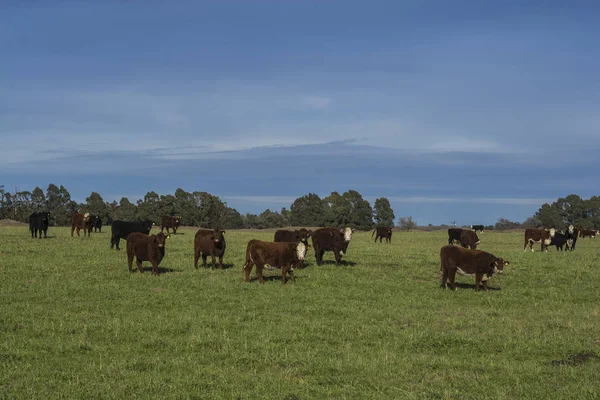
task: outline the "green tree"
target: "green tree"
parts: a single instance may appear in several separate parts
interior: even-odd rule
[[[323,199],[323,206],[325,210],[325,225],[337,227],[345,227],[350,224],[352,217],[352,205],[347,198],[337,192],[332,192],[331,194]]]
[[[372,228],[373,223],[372,219],[373,211],[368,201],[364,200],[361,194],[354,190],[349,190],[342,195],[350,205],[350,211],[348,225],[351,227],[362,230],[368,230]]]
[[[221,223],[221,227],[225,229],[240,229],[244,227],[244,219],[242,215],[238,211],[231,207],[227,207],[225,215]]]
[[[122,197],[120,200],[119,205],[114,209],[113,214],[113,220],[122,220],[129,221],[137,219],[137,207],[132,203],[126,197]]]
[[[558,208],[545,203],[536,213],[534,217],[539,221],[540,221],[543,226],[547,228],[558,228],[564,226],[564,221],[559,212]]]
[[[323,226],[325,223],[325,206],[318,195],[309,192],[307,195],[297,198],[290,207],[291,215],[291,222],[293,226]]]
[[[83,209],[85,212],[89,212],[90,214],[99,216],[104,220],[108,215],[108,211],[107,206],[101,195],[96,192],[92,192],[86,199],[86,203]]]
[[[42,211],[47,211],[47,207],[46,198],[43,190],[40,188],[36,186],[32,192],[31,195],[31,202],[32,210],[37,212]]]
[[[377,226],[389,227],[393,227],[394,225],[395,216],[388,199],[384,197],[375,200],[373,211],[373,217]]]

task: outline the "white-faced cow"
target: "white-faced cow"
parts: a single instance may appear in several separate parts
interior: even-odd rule
[[[326,251],[333,251],[337,265],[339,265],[341,261],[341,257],[346,254],[348,246],[352,238],[352,234],[355,230],[348,227],[344,228],[339,228],[328,227],[317,229],[312,236],[313,249],[314,249],[317,265],[321,265],[323,261],[323,256]]]
[[[541,243],[541,251],[548,251],[547,248],[550,244],[552,238],[556,235],[556,231],[553,227],[549,230],[541,229],[527,228],[524,233],[524,251],[526,251],[528,244],[531,251],[534,252],[533,245],[535,243]]]
[[[299,267],[304,259],[307,251],[309,247],[302,242],[267,242],[256,240],[252,240],[248,242],[246,253],[246,259],[244,267],[245,277],[245,281],[249,282],[252,268],[255,264],[259,282],[264,284],[263,269],[267,267],[281,268],[282,278],[282,284],[286,284],[286,275],[289,273],[291,280],[295,281],[294,269]]]

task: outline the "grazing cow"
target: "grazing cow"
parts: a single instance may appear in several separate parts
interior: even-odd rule
[[[274,242],[302,242],[306,245],[308,245],[308,239],[313,233],[313,231],[302,228],[294,231],[284,230],[276,230],[274,237]]]
[[[226,231],[219,229],[210,230],[206,229],[200,229],[195,233],[194,246],[194,265],[197,270],[198,266],[198,260],[202,254],[203,267],[207,267],[207,256],[210,255],[212,259],[212,263],[213,269],[216,265],[215,258],[219,257],[219,268],[223,269],[223,258],[226,248],[226,242],[223,235]]]
[[[579,234],[579,230],[572,225],[569,225],[569,226],[565,232],[565,236],[567,237],[567,248],[572,251],[575,250],[576,244]]]
[[[595,238],[596,235],[599,234],[599,231],[595,230],[585,229],[581,229],[579,233],[582,238],[590,237],[591,238]]]
[[[480,242],[480,241],[475,231],[467,230],[463,229],[460,234],[460,239],[459,239],[461,246],[465,248],[476,249]]]
[[[152,221],[147,220],[145,221],[133,221],[135,222],[126,221],[114,220],[111,225],[111,250],[116,244],[116,249],[120,250],[119,244],[121,239],[127,240],[129,235],[136,232],[139,233],[149,234],[153,225]]]
[[[450,245],[454,244],[455,241],[460,243],[461,234],[463,230],[464,229],[458,228],[449,228],[448,231],[448,244]]]
[[[348,227],[344,228],[337,228],[327,227],[318,229],[312,234],[312,241],[316,259],[317,265],[321,265],[323,257],[325,251],[333,251],[337,265],[339,265],[341,261],[341,257],[346,254],[348,246],[351,240],[352,234],[355,230]]]
[[[377,227],[372,234],[372,238],[375,234],[375,242],[379,239],[381,244],[383,239],[385,239],[387,243],[391,243],[392,232],[392,228],[384,227]]]
[[[176,232],[180,224],[180,221],[181,217],[179,216],[162,216],[161,219],[161,233],[166,227],[167,233],[168,235],[169,233],[169,228],[173,228],[173,234],[176,234]]]
[[[127,247],[126,245],[129,272],[132,272],[132,263],[135,256],[138,269],[141,274],[143,272],[142,261],[150,261],[152,265],[152,275],[158,275],[158,267],[165,255],[165,240],[170,237],[161,232],[156,235],[148,235],[137,232],[132,232],[127,239]]]
[[[547,249],[548,245],[550,245],[552,237],[555,237],[556,231],[553,227],[549,230],[541,229],[527,228],[524,233],[524,250],[525,252],[528,244],[532,252],[534,251],[533,246],[534,243],[541,243],[541,251],[548,251]]]
[[[49,217],[50,213],[45,211],[43,212],[36,212],[32,213],[29,217],[29,228],[31,232],[31,238],[37,238],[39,233],[39,238],[42,239],[42,231],[44,234],[44,238],[48,237],[47,236],[47,232],[49,224]]]
[[[262,273],[265,266],[272,267],[281,268],[282,274],[282,284],[286,284],[286,275],[289,273],[291,280],[295,282],[294,268],[299,267],[304,259],[307,250],[310,246],[306,245],[302,242],[267,242],[256,240],[252,240],[248,242],[246,253],[246,259],[244,267],[245,275],[245,281],[249,282],[251,270],[255,264],[259,282],[265,284]]]
[[[83,214],[79,213],[75,213],[72,215],[71,234],[72,237],[75,230],[76,230],[77,235],[80,236],[80,230],[83,230],[84,236],[90,236],[91,228],[90,218],[90,214],[88,213]]]
[[[484,232],[484,225],[471,225],[470,227],[473,231],[478,232],[476,231],[483,232]]]
[[[452,289],[456,290],[455,275],[457,272],[461,275],[466,276],[475,276],[476,283],[475,290],[479,291],[482,281],[484,290],[487,290],[487,282],[496,272],[502,273],[505,266],[510,264],[510,263],[487,252],[479,250],[466,249],[458,246],[447,245],[441,248],[440,255],[441,264],[440,268],[442,277],[441,284],[442,288],[447,288],[447,282],[449,281]]]

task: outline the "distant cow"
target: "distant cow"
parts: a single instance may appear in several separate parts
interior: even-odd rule
[[[49,217],[50,213],[45,211],[41,212],[36,212],[32,213],[29,217],[29,228],[31,232],[31,238],[37,238],[39,233],[39,238],[42,239],[42,231],[44,234],[44,238],[48,237],[47,236],[47,232],[49,224]]]
[[[566,235],[567,241],[568,249],[572,251],[575,250],[576,244],[579,234],[579,230],[572,225],[569,225],[565,232],[565,237]]]
[[[145,221],[126,221],[114,220],[111,225],[111,250],[116,244],[116,249],[120,251],[119,244],[121,239],[127,240],[128,236],[132,233],[143,233],[147,235],[149,234],[153,225],[152,221],[147,220]]]
[[[289,273],[291,280],[295,281],[294,269],[300,266],[305,257],[308,246],[301,242],[267,242],[256,240],[252,240],[248,242],[246,253],[246,259],[244,267],[245,275],[245,281],[249,282],[252,268],[255,264],[259,282],[265,284],[262,273],[265,266],[269,267],[281,268],[282,274],[282,284],[286,284],[286,275]]]
[[[71,236],[73,236],[75,229],[78,236],[80,236],[80,230],[83,230],[84,236],[89,236],[91,231],[90,217],[90,213],[81,214],[83,213],[74,213],[72,216],[71,232]]]
[[[387,243],[391,243],[392,233],[392,228],[384,227],[377,227],[372,234],[372,238],[375,234],[375,242],[379,239],[381,244],[383,239],[385,239]]]
[[[529,244],[532,253],[534,251],[533,246],[534,243],[541,243],[541,251],[547,251],[548,244],[550,245],[552,237],[555,237],[556,231],[553,227],[549,230],[541,229],[527,228],[524,233],[524,252]]]
[[[466,248],[475,249],[476,249],[480,242],[480,241],[475,231],[467,230],[463,229],[460,234],[460,238],[459,241],[462,247]]]
[[[102,219],[100,216],[92,215],[94,216],[90,216],[90,225],[94,232],[100,232],[101,234],[102,224]]]
[[[168,235],[169,233],[169,228],[173,229],[173,233],[176,234],[176,232],[180,224],[180,221],[181,217],[177,216],[162,216],[161,219],[161,233],[166,227],[167,233]]]
[[[471,225],[470,227],[473,231],[478,232],[483,232],[484,230],[484,225]]]
[[[300,228],[302,229],[292,231],[286,230],[276,230],[274,237],[274,242],[297,242],[301,241],[306,245],[308,245],[308,239],[313,233],[312,231],[304,228]]]
[[[325,251],[333,251],[337,265],[339,265],[341,261],[341,257],[346,254],[348,246],[352,238],[352,234],[355,230],[348,227],[344,228],[337,228],[327,227],[317,229],[312,236],[313,249],[314,249],[317,265],[321,265],[323,256]]]
[[[595,238],[595,236],[600,232],[596,230],[582,229],[581,229],[579,233],[582,238],[590,237],[591,238]]]
[[[463,229],[459,228],[449,228],[448,231],[448,245],[452,245],[455,241],[460,243],[460,239]]]
[[[505,266],[510,264],[510,263],[487,252],[479,250],[466,249],[458,246],[447,245],[441,248],[440,255],[440,260],[441,264],[440,268],[442,277],[441,284],[442,288],[447,288],[447,282],[449,281],[452,289],[456,290],[455,275],[457,272],[461,275],[466,276],[475,276],[476,283],[475,290],[479,290],[482,282],[484,290],[487,290],[487,281],[492,277],[494,273],[502,273]]]
[[[158,267],[165,255],[165,241],[170,236],[165,236],[162,232],[155,235],[148,235],[137,232],[132,232],[127,239],[127,255],[129,272],[132,272],[132,262],[135,255],[137,265],[139,272],[143,272],[142,261],[149,261],[152,265],[152,275],[158,275]]]
[[[206,260],[209,254],[212,259],[212,263],[213,269],[216,265],[216,257],[219,257],[219,268],[223,269],[223,259],[226,248],[226,243],[224,235],[225,231],[220,229],[209,230],[207,229],[200,229],[195,233],[194,244],[194,265],[197,270],[198,266],[198,260],[202,254],[203,265],[204,267],[208,266]]]

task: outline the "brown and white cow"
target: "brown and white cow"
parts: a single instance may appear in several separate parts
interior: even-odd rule
[[[83,230],[84,236],[90,236],[91,228],[92,228],[90,218],[90,213],[81,214],[83,213],[75,213],[72,215],[71,236],[74,236],[74,231],[76,230],[78,236],[80,236],[80,230]]]
[[[352,233],[357,230],[348,227],[342,228],[325,227],[317,229],[312,236],[313,249],[314,249],[317,265],[321,265],[323,262],[323,256],[326,251],[333,251],[337,265],[339,265],[341,261],[341,257],[345,255],[352,237]]]
[[[465,276],[474,276],[476,281],[475,290],[479,290],[482,282],[484,290],[487,290],[487,281],[492,277],[494,273],[502,273],[505,266],[511,263],[484,251],[468,249],[456,246],[447,245],[441,248],[440,255],[441,287],[446,288],[449,280],[452,290],[456,289],[455,277],[456,273]]]
[[[166,227],[167,234],[169,234],[169,228],[173,229],[173,234],[176,234],[176,232],[180,224],[181,217],[177,216],[162,216],[161,219],[161,233]]]
[[[375,234],[375,242],[379,239],[381,244],[383,239],[385,239],[387,243],[391,243],[392,233],[392,228],[386,227],[377,227],[372,234],[372,238]]]
[[[460,239],[459,239],[461,246],[465,248],[476,249],[480,243],[480,241],[475,231],[463,229],[460,233]]]
[[[534,243],[541,243],[541,251],[547,251],[552,239],[556,235],[556,231],[553,227],[549,230],[541,229],[527,228],[524,233],[524,251],[526,251],[528,244],[532,252],[534,251],[533,246]]]
[[[580,237],[584,238],[588,237],[593,238],[595,238],[596,235],[599,234],[599,231],[597,230],[584,229],[580,229],[579,233]]]
[[[152,275],[158,275],[158,267],[165,255],[165,240],[170,237],[165,235],[162,232],[156,235],[148,235],[137,232],[133,232],[128,235],[127,240],[127,255],[129,272],[132,272],[132,268],[133,258],[136,257],[136,262],[139,272],[143,273],[142,261],[150,261],[152,265]]]
[[[246,259],[244,267],[245,275],[245,281],[249,282],[252,268],[256,264],[256,271],[258,276],[259,282],[264,284],[263,271],[263,267],[270,267],[281,268],[282,278],[282,284],[286,284],[286,275],[289,273],[291,280],[295,281],[294,269],[300,266],[305,257],[307,250],[310,246],[306,245],[302,242],[267,242],[256,240],[252,240],[248,242],[246,252]]]

